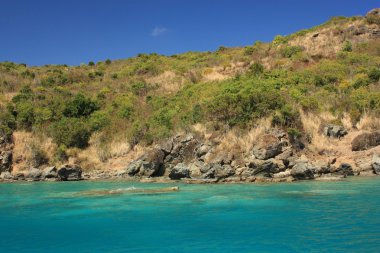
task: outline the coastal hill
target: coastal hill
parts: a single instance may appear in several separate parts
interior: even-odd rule
[[[380,39],[380,9],[374,9],[364,16],[346,17],[335,17],[323,24],[288,35],[278,35],[270,42],[257,42],[245,47],[220,47],[214,52],[189,52],[177,55],[141,54],[129,59],[92,62],[78,66],[57,65],[31,66],[9,62],[0,62],[0,171],[2,179],[17,179],[30,178],[34,180],[58,177],[63,180],[80,178],[82,173],[85,178],[130,177],[144,178],[167,177],[174,179],[189,178],[222,181],[285,181],[354,175],[374,175],[380,172]]]

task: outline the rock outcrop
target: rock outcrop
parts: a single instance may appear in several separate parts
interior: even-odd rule
[[[278,155],[282,152],[282,149],[285,144],[284,142],[280,141],[278,137],[277,137],[273,134],[265,134],[259,139],[258,144],[254,146],[252,151],[254,156],[258,159],[262,160],[266,160],[270,158],[272,158]]]
[[[82,179],[82,170],[80,166],[76,165],[71,165],[67,164],[60,167],[57,171],[57,175],[59,180],[64,181],[77,181]]]
[[[372,166],[374,173],[379,175],[380,173],[380,156],[377,154],[375,154],[372,159]]]
[[[183,178],[190,178],[190,171],[188,167],[184,164],[183,163],[179,163],[170,171],[169,176],[170,179],[177,180]]]
[[[44,179],[54,179],[58,177],[58,175],[57,168],[55,166],[51,166],[49,167],[45,167],[47,168],[43,169],[41,176]]]
[[[380,131],[375,131],[377,132],[365,133],[361,134],[354,138],[351,144],[352,146],[352,151],[360,151],[369,149],[376,146],[380,145]]]
[[[335,138],[339,138],[343,137],[348,134],[347,130],[342,126],[336,125],[329,125],[325,127],[323,132],[325,136]]]

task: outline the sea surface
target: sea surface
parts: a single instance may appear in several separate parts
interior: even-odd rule
[[[274,184],[235,184],[213,185],[151,184],[124,182],[48,182],[0,184],[0,252],[145,252],[308,252],[380,252],[380,178],[354,178],[339,182],[309,182]],[[132,193],[127,190],[125,194],[105,196],[82,196],[83,192],[91,190],[132,189],[156,189],[171,186],[180,186],[180,192],[149,194]]]

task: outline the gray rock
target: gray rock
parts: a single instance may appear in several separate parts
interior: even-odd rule
[[[58,176],[59,179],[63,181],[74,181],[81,180],[82,178],[82,170],[80,166],[76,165],[71,165],[67,164],[60,167],[57,172]]]
[[[342,126],[336,125],[329,125],[324,128],[324,135],[328,137],[336,138],[340,138],[343,137],[348,134],[347,130]]]
[[[18,172],[20,173],[16,173],[14,176],[14,179],[19,180],[25,180],[25,176],[24,173]]]
[[[180,135],[176,136],[173,140],[173,147],[170,152],[166,155],[164,160],[165,164],[172,163],[170,164],[184,163],[182,162],[188,163],[192,161],[195,157],[195,152],[197,145],[198,147],[198,143],[197,139],[195,139],[193,135],[189,134],[184,136]]]
[[[210,150],[212,148],[211,145],[203,144],[198,148],[197,148],[196,152],[196,156],[200,158],[201,157],[207,154]]]
[[[13,180],[14,178],[10,172],[6,171],[4,173],[3,171],[0,175],[0,179],[5,180]]]
[[[30,169],[29,169],[27,177],[28,178],[35,180],[39,180],[40,179],[42,174],[41,170],[40,170],[36,168],[32,168]]]
[[[169,140],[168,140],[159,146],[159,147],[165,154],[166,155],[170,154],[173,148],[173,140],[171,139]]]
[[[130,176],[135,176],[140,170],[140,169],[142,162],[141,160],[137,160],[139,161],[135,161],[131,162],[125,170],[126,173]]]
[[[278,165],[279,164],[275,162],[274,159],[271,159],[266,161],[261,164],[258,164],[256,169],[254,171],[253,175],[258,176],[268,177],[272,177],[274,173],[276,173],[280,172],[280,170]]]
[[[353,170],[351,165],[347,163],[342,163],[334,172],[333,174],[336,175],[350,176],[354,175]]]
[[[53,178],[57,178],[58,175],[57,170],[55,166],[49,166],[51,167],[46,167],[42,172],[42,173],[41,177],[45,179],[46,178],[48,179]]]
[[[188,167],[184,164],[183,163],[179,163],[171,170],[169,174],[169,178],[173,180],[178,180],[182,178],[190,178],[190,171]]]
[[[272,158],[282,153],[282,147],[284,146],[284,142],[281,142],[275,135],[269,134],[264,134],[259,140],[258,144],[254,146],[253,150],[252,151],[254,156],[258,159],[263,160],[268,160],[266,159]]]
[[[378,154],[374,154],[372,160],[372,166],[374,173],[379,175],[380,173],[380,156]]]
[[[10,151],[3,151],[1,152],[0,153],[0,173],[2,172],[9,171],[11,170],[12,160],[12,152]]]
[[[314,172],[313,168],[310,167],[309,164],[301,162],[296,164],[295,164],[291,170],[290,173],[292,177],[298,180],[314,179]]]
[[[218,179],[222,179],[233,176],[236,173],[230,165],[223,165],[215,164],[213,167],[213,169],[215,169],[214,177]]]
[[[366,14],[366,17],[375,16],[380,17],[380,8],[376,8],[371,10]]]
[[[147,152],[141,157],[134,161],[130,163],[126,169],[127,174],[130,176],[136,176],[136,175],[148,177],[156,176],[160,176],[163,175],[164,171],[163,170],[163,166],[165,155],[164,151],[158,148],[153,148],[155,149],[150,150]]]
[[[364,133],[359,135],[354,138],[351,144],[352,146],[352,151],[360,151],[369,149],[376,146],[380,145],[380,131],[375,131],[377,132],[368,133]]]

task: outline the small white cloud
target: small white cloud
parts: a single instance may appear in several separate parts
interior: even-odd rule
[[[167,32],[168,30],[167,28],[163,27],[155,27],[151,33],[151,35],[155,37],[158,36],[159,36]]]

